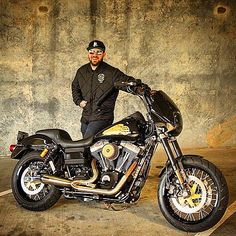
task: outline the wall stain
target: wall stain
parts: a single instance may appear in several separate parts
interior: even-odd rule
[[[40,102],[36,101],[32,104],[33,108],[34,106],[35,112],[42,112],[42,113],[46,112],[51,115],[54,119],[55,118],[57,113],[59,109],[59,104],[60,104],[58,99],[54,97],[48,100],[48,102]]]
[[[90,13],[91,29],[91,34],[90,36],[91,40],[94,39],[96,39],[96,32],[97,18],[98,16],[97,15],[98,9],[97,0],[90,0]]]
[[[126,0],[125,4],[126,4],[125,14],[126,16],[126,24],[125,29],[126,27],[126,32],[125,49],[125,58],[127,62],[125,70],[126,73],[129,73],[129,65],[128,60],[129,62],[130,46],[130,36],[131,30],[130,32],[131,22],[131,17],[130,15],[132,10],[131,7],[131,3],[130,1],[132,0]]]
[[[38,10],[43,13],[47,13],[49,10],[47,6],[39,6]]]
[[[19,0],[9,0],[9,2],[13,4],[16,4],[21,1]]]

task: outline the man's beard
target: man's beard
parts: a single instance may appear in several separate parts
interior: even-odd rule
[[[92,60],[90,60],[90,64],[93,66],[98,66],[103,60],[103,59],[99,61],[98,61],[95,63],[92,62]]]

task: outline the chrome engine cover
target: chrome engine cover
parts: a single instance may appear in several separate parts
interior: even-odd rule
[[[120,173],[125,173],[130,166],[137,157],[140,151],[140,148],[130,142],[126,141],[121,141],[118,145],[114,142],[109,142],[109,140],[100,140],[90,147],[90,150],[93,157],[99,162],[101,166],[103,171],[116,171]],[[105,155],[103,154],[109,152],[109,147],[112,153],[114,150],[114,155],[110,155],[106,154]],[[105,150],[107,152],[104,152],[104,148]]]

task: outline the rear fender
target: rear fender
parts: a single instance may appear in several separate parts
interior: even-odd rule
[[[19,142],[16,146],[11,155],[11,158],[14,159],[21,159],[24,155],[26,153],[33,150],[42,151],[45,147],[45,145],[53,143],[55,144],[55,141],[54,141],[50,138],[48,136],[40,134],[37,134],[27,137]]]

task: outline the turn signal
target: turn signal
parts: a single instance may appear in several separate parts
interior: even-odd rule
[[[10,145],[9,149],[11,153],[12,152],[13,152],[16,146],[17,145],[14,144]]]

